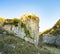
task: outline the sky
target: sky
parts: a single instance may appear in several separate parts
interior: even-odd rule
[[[17,18],[15,17],[20,18],[20,16],[26,13],[31,13],[36,14],[39,18],[40,19],[39,26],[40,27],[39,30],[41,32],[52,27],[54,26],[52,25],[56,24],[54,23],[60,19],[60,0],[0,0],[0,17],[7,18]]]

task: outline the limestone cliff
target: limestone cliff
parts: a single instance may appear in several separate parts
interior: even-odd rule
[[[27,41],[31,42],[37,45],[38,44],[39,34],[39,19],[36,15],[32,14],[25,14],[21,16],[20,19],[6,19],[3,24],[3,26],[2,24],[3,28],[10,32],[12,32],[16,34],[18,36],[26,40]]]

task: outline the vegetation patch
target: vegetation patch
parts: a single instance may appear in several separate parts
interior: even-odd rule
[[[21,23],[21,27],[24,28],[24,31],[26,35],[25,37],[27,37],[33,39],[31,36],[29,31],[24,23]]]
[[[13,25],[18,26],[19,20],[17,19],[13,19]]]

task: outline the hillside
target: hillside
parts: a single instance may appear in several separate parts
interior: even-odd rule
[[[56,47],[60,47],[60,18],[55,24],[53,27],[48,30],[47,30],[40,34],[39,39],[39,43],[40,45],[40,41],[44,43],[44,44],[48,44],[52,45]],[[42,39],[42,40],[41,41],[41,39]]]
[[[22,39],[14,34],[14,33],[9,32],[5,30],[1,27],[0,28],[0,54],[50,54],[50,50],[46,49],[42,48],[44,49],[40,48],[37,48],[39,47],[29,42],[24,40],[25,39]]]
[[[53,36],[60,35],[60,18],[53,27],[48,30],[47,30],[40,34],[41,35],[46,34],[55,35]]]

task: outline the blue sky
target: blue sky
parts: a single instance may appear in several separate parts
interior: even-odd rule
[[[14,18],[15,17],[19,18],[22,14],[27,13],[33,13],[37,15],[38,17],[39,15],[40,21],[40,25],[39,23],[40,29],[40,31],[43,31],[52,27],[59,18],[60,20],[60,0],[0,0],[0,17],[9,18]]]

